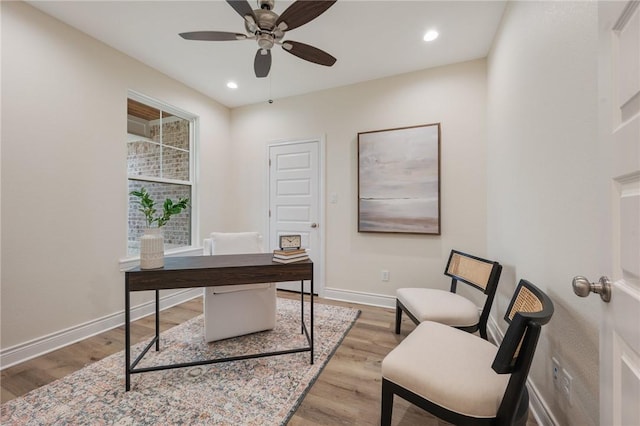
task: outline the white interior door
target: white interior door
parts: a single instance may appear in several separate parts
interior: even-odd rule
[[[300,234],[302,238],[302,246],[307,249],[309,256],[314,263],[314,293],[322,295],[322,287],[321,273],[322,269],[321,212],[322,201],[321,196],[321,139],[272,144],[268,147],[269,162],[269,245],[271,250],[278,248],[279,235]],[[300,282],[295,283],[278,283],[278,288],[296,291],[300,291]],[[309,292],[310,287],[309,283],[305,283],[305,292]]]
[[[640,425],[640,5],[637,1],[599,2],[599,22],[600,136],[603,147],[603,165],[611,191],[610,198],[601,201],[611,204],[611,244],[602,255],[611,259],[611,302],[602,304],[602,321],[600,335],[600,425]]]

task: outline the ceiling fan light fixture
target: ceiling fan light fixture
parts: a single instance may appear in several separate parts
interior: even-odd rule
[[[299,58],[309,62],[325,66],[331,66],[336,62],[336,58],[320,49],[300,42],[292,41],[282,42],[286,32],[306,24],[315,19],[322,14],[338,0],[296,0],[285,9],[280,15],[272,11],[275,0],[225,0],[243,19],[246,34],[223,31],[193,31],[178,34],[184,39],[189,40],[212,41],[257,40],[258,48],[254,58],[254,70],[256,77],[263,78],[268,76],[272,62],[271,50],[275,44],[281,45],[285,51]],[[259,8],[254,10],[249,1],[256,2]],[[235,87],[229,82],[229,88],[237,88],[237,84]]]
[[[428,42],[433,41],[438,38],[439,34],[438,31],[434,30],[430,30],[426,32],[423,38],[424,41]]]
[[[274,44],[274,38],[270,34],[264,33],[260,33],[257,37],[258,46],[262,49],[268,50],[272,48]]]

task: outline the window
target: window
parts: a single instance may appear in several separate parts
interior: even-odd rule
[[[191,245],[193,230],[193,218],[191,206],[194,205],[194,191],[193,174],[194,156],[193,152],[194,140],[195,116],[134,93],[130,92],[127,102],[128,119],[127,158],[128,194],[143,187],[147,189],[160,212],[165,198],[170,198],[175,201],[183,196],[190,199],[190,206],[179,215],[173,217],[163,228],[165,250],[183,247]],[[139,255],[139,238],[143,233],[147,222],[135,203],[135,197],[129,195],[128,224],[128,255]]]

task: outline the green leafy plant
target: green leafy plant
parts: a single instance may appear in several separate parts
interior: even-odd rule
[[[170,220],[171,216],[176,215],[182,212],[182,210],[187,208],[189,204],[189,198],[181,198],[176,202],[174,202],[168,198],[164,201],[161,214],[156,215],[157,211],[155,207],[155,202],[151,197],[146,188],[142,187],[139,191],[131,191],[130,194],[138,198],[136,201],[140,207],[138,210],[143,213],[146,219],[147,226],[151,227],[156,222],[158,227],[162,227]]]

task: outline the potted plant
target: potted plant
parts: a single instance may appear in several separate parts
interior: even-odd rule
[[[137,198],[136,202],[139,206],[139,210],[145,217],[147,226],[144,234],[140,239],[140,269],[152,269],[164,267],[164,241],[161,229],[170,220],[172,216],[179,214],[188,207],[189,198],[179,198],[177,202],[167,198],[164,202],[160,213],[156,208],[155,202],[151,197],[146,188],[142,187],[139,191],[131,191],[130,194]],[[158,226],[153,227],[154,223]]]

